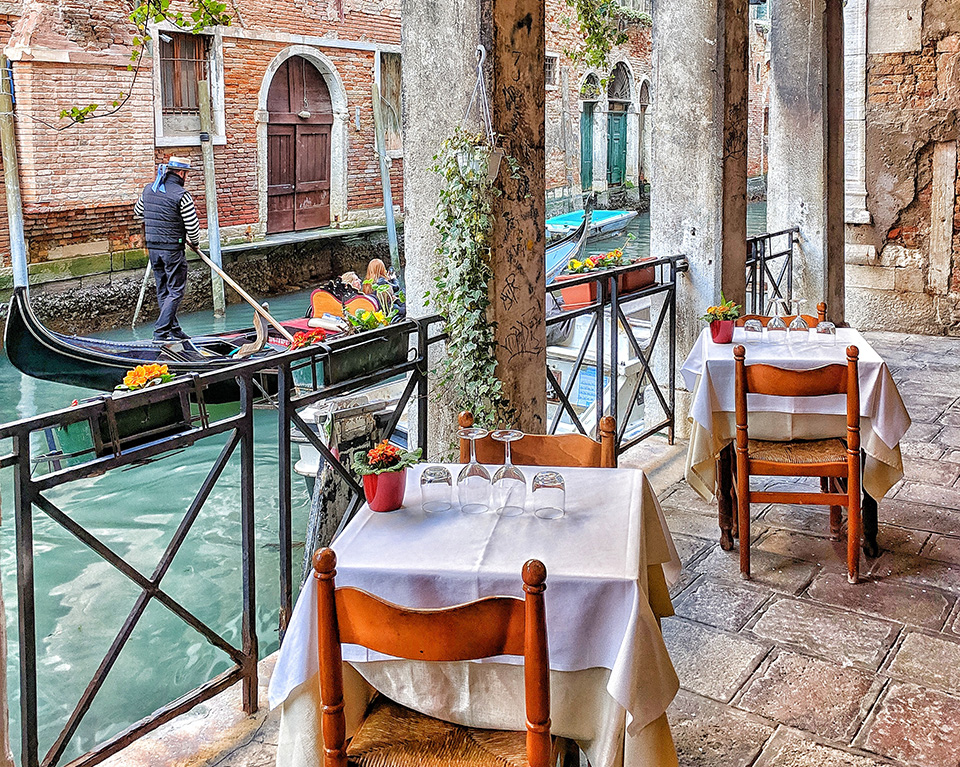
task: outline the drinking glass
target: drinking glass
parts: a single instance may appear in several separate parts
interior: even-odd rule
[[[491,435],[493,439],[504,443],[505,449],[504,465],[499,468],[493,478],[493,491],[495,507],[500,516],[516,516],[523,513],[526,493],[526,480],[522,471],[512,464],[511,451],[511,442],[523,438],[523,431],[506,429],[494,431]]]
[[[537,472],[533,480],[532,487],[532,495],[534,503],[534,512],[537,517],[545,519],[555,519],[564,516],[565,498],[565,487],[563,478],[558,472],[550,470]]]
[[[833,322],[821,322],[816,326],[815,333],[817,342],[826,345],[835,345],[837,341],[837,329]]]
[[[461,429],[457,433],[460,438],[470,440],[470,462],[464,466],[458,477],[457,483],[458,497],[462,512],[470,514],[482,513],[489,510],[490,488],[490,474],[484,466],[477,462],[475,440],[485,438],[489,432],[484,429],[474,427]]]
[[[442,466],[429,466],[424,469],[420,476],[421,499],[421,506],[424,512],[431,513],[439,513],[447,511],[452,507],[452,477],[450,471]]]
[[[792,299],[794,317],[788,328],[788,340],[791,342],[804,342],[809,340],[809,325],[801,315],[802,306],[806,303],[805,299]]]
[[[788,306],[786,301],[782,299],[775,299],[771,303],[774,314],[767,324],[767,331],[768,339],[772,342],[782,342],[786,340],[787,330],[787,325],[784,319],[788,310]]]
[[[744,325],[745,339],[747,343],[761,343],[763,336],[763,325],[760,320],[753,319],[745,321]]]

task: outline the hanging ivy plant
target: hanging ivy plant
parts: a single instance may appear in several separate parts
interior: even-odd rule
[[[567,6],[575,11],[578,30],[583,39],[582,47],[565,52],[573,59],[591,68],[607,71],[609,64],[609,57],[614,47],[628,42],[628,36],[621,28],[620,22],[621,8],[618,0],[565,0]],[[566,24],[570,25],[569,18]]]
[[[438,379],[457,411],[471,410],[478,426],[508,425],[514,422],[515,414],[503,392],[503,383],[497,375],[495,327],[488,316],[491,304],[489,289],[494,274],[490,262],[493,221],[492,202],[503,193],[495,184],[497,172],[505,170],[491,166],[505,164],[507,172],[516,177],[518,167],[516,161],[491,147],[485,134],[472,134],[459,128],[443,144],[434,161],[433,171],[441,175],[443,183],[432,225],[441,236],[435,253],[439,264],[433,291],[427,293],[426,302],[445,317],[448,336],[446,355],[440,365]]]

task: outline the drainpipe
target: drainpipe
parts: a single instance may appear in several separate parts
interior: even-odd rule
[[[378,155],[384,201],[384,208],[390,252],[391,265],[395,271],[399,272],[400,268],[397,235],[394,215],[391,184],[387,160],[384,134],[385,128],[383,121],[379,84],[375,82],[372,87],[372,96],[375,139],[375,149]]]
[[[208,245],[210,257],[214,264],[222,269],[222,260],[216,186],[214,156],[212,138],[214,131],[213,126],[209,82],[201,79],[198,83],[198,102],[200,114],[200,136],[204,174],[206,219],[208,232]],[[214,310],[214,317],[221,318],[225,316],[225,301],[224,282],[214,270],[211,274],[211,281]]]
[[[5,55],[0,54],[0,65],[2,84],[0,88],[0,142],[2,153],[9,225],[10,250],[15,287],[28,287],[27,261],[23,221],[14,115],[12,71],[9,61]]]

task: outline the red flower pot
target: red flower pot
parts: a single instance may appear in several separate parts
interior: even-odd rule
[[[647,267],[649,268],[624,273],[618,276],[618,290],[621,295],[627,294],[641,289],[653,284],[655,280],[654,267]]]
[[[713,342],[719,344],[728,344],[732,342],[735,320],[716,320],[710,323],[710,329]]]
[[[363,476],[363,484],[365,497],[372,511],[377,512],[388,512],[397,510],[402,506],[404,497],[406,474],[406,468],[398,472],[386,472],[379,474],[367,474]]]

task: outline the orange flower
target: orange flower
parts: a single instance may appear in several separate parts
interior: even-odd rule
[[[399,461],[401,450],[396,446],[391,444],[386,439],[367,452],[368,461],[371,468],[386,468],[395,464]]]

